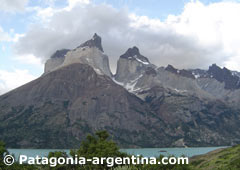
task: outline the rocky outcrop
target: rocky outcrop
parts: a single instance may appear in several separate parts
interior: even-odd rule
[[[240,135],[240,130],[237,124],[240,120],[240,110],[235,110],[227,105],[227,104],[218,100],[205,99],[201,99],[193,95],[189,95],[188,93],[181,93],[177,91],[172,90],[157,86],[148,89],[143,91],[138,92],[140,96],[144,96],[145,101],[150,104],[151,110],[167,124],[168,130],[167,134],[171,136],[176,136],[176,146],[178,146],[178,142],[179,140],[187,146],[211,145],[211,140],[216,145],[220,145],[225,143],[231,141],[230,144],[236,143],[240,142],[239,137],[235,138],[232,133],[238,136]]]
[[[70,65],[74,63],[78,63],[87,64],[93,67],[94,70],[99,74],[103,74],[107,75],[111,77],[112,75],[111,70],[110,72],[109,61],[108,56],[103,53],[103,51],[101,43],[101,37],[99,36],[95,33],[92,39],[89,40],[82,44],[78,47],[72,50],[57,51],[50,60],[48,60],[45,66],[45,73]]]
[[[59,66],[64,62],[66,53],[71,50],[67,49],[61,49],[63,50],[58,50],[46,61],[44,69],[44,73],[48,73],[48,72],[52,71]]]
[[[240,78],[236,75],[234,75],[231,71],[224,67],[223,69],[222,69],[215,64],[213,64],[213,65],[209,67],[208,74],[209,74],[218,81],[221,82],[223,82],[225,84],[225,88],[228,89],[234,90],[235,89],[239,89],[240,87]]]
[[[151,68],[153,74],[146,74],[150,72],[145,68],[140,72],[134,74],[139,75],[136,79],[127,79],[121,81],[123,82],[127,81],[128,83],[122,85],[131,92],[135,93],[137,96],[139,91],[146,89],[152,88],[154,86],[162,86],[166,88],[169,88],[179,93],[184,93],[189,95],[193,95],[202,98],[207,98],[216,100],[220,100],[229,104],[235,107],[239,107],[238,103],[240,100],[240,90],[237,85],[240,83],[240,79],[237,72],[232,72],[224,68],[222,69],[216,65],[208,69],[210,70],[192,69],[194,70],[176,69],[172,65],[168,65],[166,68],[160,67],[157,69],[153,67],[146,67]],[[124,74],[128,77],[128,73],[126,71],[122,76],[124,78]]]
[[[166,70],[177,75],[185,77],[194,79],[195,78],[191,71],[186,70],[184,69],[180,70],[175,68],[171,65],[169,65],[164,69]]]
[[[137,84],[143,75],[147,74],[150,75],[155,75],[156,77],[156,73],[155,68],[157,67],[150,63],[148,59],[142,55],[140,53],[138,48],[134,46],[133,48],[129,48],[123,55],[121,55],[117,63],[117,70],[115,75],[114,76],[113,80],[117,83],[121,85],[125,88],[130,92],[133,92],[137,90],[136,84]]]
[[[121,82],[125,84],[128,83],[137,78],[144,72],[145,72],[146,68],[150,67],[154,67],[153,66],[149,61],[147,58],[140,54],[139,50],[138,48],[134,46],[133,48],[129,48],[123,55],[121,55],[117,63],[117,69],[116,73],[115,78],[116,81]]]
[[[99,37],[96,33],[93,35],[93,38],[80,45],[78,48],[85,47],[91,47],[89,48],[95,47],[99,49],[100,51],[104,52],[102,46],[101,39],[100,35]]]

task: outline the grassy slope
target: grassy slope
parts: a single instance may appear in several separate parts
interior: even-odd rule
[[[240,145],[238,145],[236,146],[224,149],[219,149],[208,153],[203,155],[196,156],[191,158],[190,163],[191,161],[191,165],[194,169],[205,170],[211,170],[215,169],[224,170],[240,170]]]

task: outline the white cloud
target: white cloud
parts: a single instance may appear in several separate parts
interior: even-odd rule
[[[88,0],[68,0],[68,6],[64,9],[70,10],[75,7],[79,5],[83,5],[88,4],[91,2]]]
[[[9,33],[5,32],[1,26],[0,27],[0,42],[3,41],[11,41],[11,35],[10,37]]]
[[[45,24],[49,22],[50,21],[49,19],[57,12],[63,10],[61,9],[56,9],[51,6],[49,6],[45,8],[38,6],[31,6],[29,7],[28,7],[25,9],[29,12],[35,12],[36,14],[37,15],[32,17],[35,19],[37,23],[42,22],[40,23]]]
[[[206,49],[212,46],[218,46],[218,51],[222,50],[225,55],[221,63],[229,68],[236,69],[240,70],[240,65],[237,67],[230,64],[233,61],[239,61],[240,55],[239,45],[240,41],[240,34],[238,33],[240,28],[240,20],[237,18],[240,14],[240,3],[227,1],[223,2],[213,3],[209,5],[203,5],[201,2],[197,1],[186,4],[183,13],[179,16],[169,16],[167,20],[168,24],[173,26],[177,33],[189,36],[196,37],[200,45],[204,46]],[[218,61],[218,56],[211,56],[217,61]]]
[[[49,7],[45,8],[37,8],[37,12],[38,12],[37,14],[40,18],[41,16],[43,20],[53,16],[54,12],[54,9],[52,7]]]
[[[240,70],[240,65],[233,64],[240,59],[240,50],[238,50],[238,44],[240,44],[240,21],[237,16],[240,16],[240,3],[234,2],[221,2],[205,5],[198,1],[193,1],[186,4],[183,11],[180,15],[169,15],[166,20],[153,19],[146,16],[138,16],[123,9],[117,10],[110,6],[106,5],[95,5],[86,0],[86,3],[74,3],[77,1],[69,1],[69,5],[61,10],[43,9],[41,14],[49,21],[44,23],[44,25],[33,25],[25,35],[24,37],[20,38],[16,47],[19,54],[25,54],[29,53],[45,60],[54,52],[58,49],[65,48],[74,48],[91,37],[96,32],[103,37],[103,47],[105,51],[109,56],[112,67],[115,68],[118,57],[130,47],[135,45],[139,47],[142,54],[148,57],[151,61],[159,66],[171,64],[181,68],[190,68],[195,67],[206,68],[213,63]],[[85,2],[84,0],[80,0],[80,2]]]
[[[15,33],[11,39],[11,41],[16,42],[20,39],[19,38],[23,37],[24,35],[25,34],[20,34],[16,33],[16,35]]]
[[[43,61],[42,63],[41,58],[39,58],[31,54],[26,54],[28,55],[18,55],[14,57],[13,56],[13,60],[20,62],[20,63],[33,65],[37,67],[43,68]]]
[[[16,42],[20,39],[19,38],[24,36],[24,34],[22,34],[14,33],[14,29],[10,29],[9,32],[4,31],[2,27],[0,25],[0,42]]]
[[[36,79],[36,77],[30,74],[28,70],[23,70],[15,69],[14,71],[0,70],[0,95],[3,94],[24,84],[31,81],[32,80]]]
[[[0,10],[7,12],[10,12],[23,11],[28,2],[28,0],[0,0]]]

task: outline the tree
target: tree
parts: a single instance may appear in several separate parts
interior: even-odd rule
[[[89,135],[85,138],[87,139],[83,141],[79,149],[74,151],[73,149],[70,153],[73,157],[76,155],[79,157],[83,157],[87,159],[92,159],[93,157],[102,158],[106,158],[110,157],[114,158],[119,157],[126,157],[127,155],[128,154],[121,153],[119,150],[119,148],[116,143],[111,140],[107,139],[109,138],[109,134],[105,130],[103,131],[99,131],[94,134],[96,135]],[[104,164],[94,165],[92,163],[86,162],[86,165],[83,167],[86,169],[96,169],[100,170],[107,169],[111,169],[112,167],[109,167],[106,161],[104,161]],[[113,167],[117,167],[119,165],[114,165]]]
[[[49,160],[51,158],[57,158],[57,159],[61,157],[65,158],[69,157],[68,156],[66,152],[58,151],[54,151],[56,152],[49,152],[48,156]],[[66,170],[70,169],[71,165],[67,165],[66,164],[62,165],[58,165],[55,167],[50,167],[50,165],[44,167],[48,167],[45,169],[58,170]]]
[[[32,165],[23,164],[25,165],[19,165],[16,161],[13,165],[9,166],[5,165],[3,159],[4,161],[4,157],[9,154],[9,153],[6,148],[6,146],[4,142],[0,141],[0,170],[28,170],[37,169],[36,166]],[[13,155],[12,155],[13,157],[15,156]]]
[[[5,146],[4,142],[0,141],[0,169],[2,169],[6,168],[5,163],[4,165],[3,160],[6,154],[7,156],[8,152]]]

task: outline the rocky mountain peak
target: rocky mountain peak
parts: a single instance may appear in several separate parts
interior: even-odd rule
[[[95,33],[92,38],[92,39],[89,40],[79,46],[78,48],[81,47],[97,47],[100,51],[104,52],[102,46],[101,41],[101,37]]]
[[[239,89],[240,87],[240,78],[237,76],[233,74],[232,73],[231,71],[224,67],[223,69],[215,64],[213,64],[208,68],[210,69],[206,72],[212,77],[216,79],[217,81],[225,83],[225,88],[228,89]]]
[[[124,58],[130,58],[135,56],[139,56],[140,54],[139,50],[135,45],[133,48],[129,48],[124,54],[119,57]]]
[[[210,66],[209,67],[208,73],[210,74],[215,75],[217,76],[220,72],[221,74],[222,69],[218,66],[215,64],[213,64]]]
[[[179,70],[175,68],[171,65],[169,65],[164,69],[172,73],[185,77],[195,79],[195,78],[191,71],[183,69],[181,70]]]
[[[128,59],[132,60],[130,59],[134,59],[138,61],[143,63],[144,64],[149,64],[149,60],[147,58],[140,54],[140,53],[139,49],[135,46],[133,47],[128,49],[124,54],[119,57],[121,58]]]
[[[72,50],[69,50],[65,49],[56,51],[52,56],[45,64],[45,73],[47,73],[72,64],[78,63],[87,64],[93,68],[98,74],[104,74],[111,77],[113,75],[112,74],[109,67],[109,61],[108,56],[103,53],[103,50],[101,42],[101,37],[99,36],[95,33],[91,39],[82,44],[78,47]],[[96,48],[91,48],[94,47]]]
[[[125,84],[131,82],[131,83],[139,77],[145,72],[148,67],[154,67],[149,61],[147,58],[140,54],[140,53],[139,49],[135,46],[131,48],[130,48],[123,54],[120,57],[117,64],[117,70],[115,76],[115,80],[119,81],[117,82],[122,82]]]
[[[62,50],[58,50],[49,58],[63,58],[66,54],[66,53],[71,50],[68,49],[60,49]]]
[[[168,65],[167,66],[165,69],[166,70],[173,73],[177,73],[178,70],[171,65],[170,64]]]
[[[66,54],[71,50],[67,49],[60,49],[62,50],[57,50],[56,52],[51,55],[50,59],[49,59],[46,61],[44,69],[44,73],[47,73],[51,71],[55,68],[62,64],[64,62]]]

